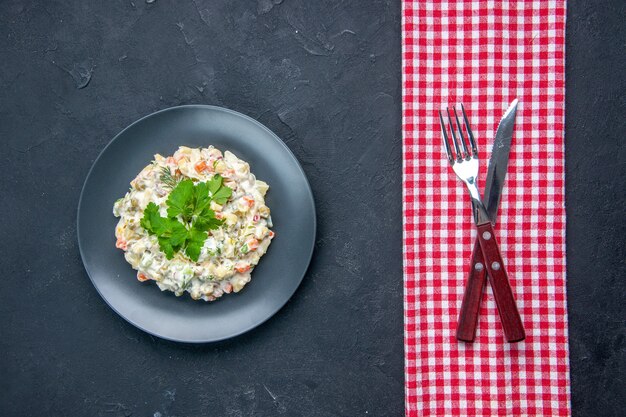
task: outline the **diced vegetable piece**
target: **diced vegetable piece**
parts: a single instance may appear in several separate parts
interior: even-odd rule
[[[266,196],[265,195],[269,188],[269,185],[263,181],[257,179],[255,184],[257,189],[262,196]]]
[[[236,224],[238,220],[238,216],[233,213],[226,213],[228,214],[224,214],[223,218],[228,226],[232,226]]]
[[[258,240],[254,239],[249,239],[246,243],[246,244],[250,251],[255,250],[258,248],[259,244]]]
[[[207,170],[208,167],[206,161],[202,160],[201,160],[194,165],[194,169],[195,169],[197,173],[201,173],[206,170]]]
[[[150,280],[150,277],[149,277],[145,274],[142,272],[138,272],[137,275],[137,279],[142,282],[144,282]]]
[[[246,202],[249,207],[253,207],[255,202],[255,199],[252,197],[248,195],[245,195],[242,197],[245,202]]]
[[[258,212],[261,217],[266,218],[270,215],[270,211],[268,207],[265,205],[261,205],[263,206],[259,207]]]
[[[216,212],[222,211],[223,207],[223,206],[219,204],[214,201],[211,201],[210,206],[211,210],[212,210]]]
[[[215,171],[216,173],[223,174],[226,169],[226,164],[222,161],[224,160],[217,160],[214,165]]]
[[[116,247],[125,251],[127,250],[127,243],[124,239],[120,238],[118,238],[116,242]]]

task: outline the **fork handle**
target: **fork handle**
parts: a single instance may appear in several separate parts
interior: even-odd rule
[[[478,238],[485,263],[485,267],[489,276],[494,296],[501,320],[506,340],[509,342],[518,342],[525,339],[525,332],[523,326],[509,282],[504,263],[502,259],[492,224],[488,222],[477,226]]]
[[[459,340],[467,342],[473,342],[475,337],[481,301],[486,278],[486,271],[484,268],[484,262],[481,248],[478,239],[476,239],[472,255],[471,264],[471,268],[466,283],[465,290],[458,321],[456,337]]]

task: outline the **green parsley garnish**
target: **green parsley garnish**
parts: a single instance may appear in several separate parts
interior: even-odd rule
[[[223,178],[217,173],[210,181],[194,184],[192,180],[187,179],[179,182],[171,192],[166,202],[167,206],[167,217],[161,217],[157,204],[150,202],[146,208],[140,224],[150,235],[157,236],[160,248],[165,254],[168,259],[172,259],[175,253],[181,250],[193,261],[197,262],[204,242],[208,236],[208,230],[213,230],[222,226],[223,220],[217,219],[213,210],[210,209],[210,203],[214,201],[222,206],[232,194],[232,190],[223,184]]]
[[[209,198],[221,205],[225,204],[232,194],[232,190],[228,187],[223,185],[223,178],[217,173],[207,184],[208,189],[209,193]]]

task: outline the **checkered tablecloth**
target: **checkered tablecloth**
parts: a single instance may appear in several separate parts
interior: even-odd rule
[[[564,155],[564,70],[566,2],[562,1],[403,1],[403,177],[405,354],[406,410],[407,416],[569,416],[570,404],[566,295]],[[466,188],[454,175],[443,154],[437,110],[448,104],[464,103],[481,152],[481,179],[485,178],[490,149],[500,117],[515,97],[519,102],[506,185],[503,193],[496,232],[527,334],[525,342],[506,344],[491,291],[487,286],[481,308],[476,341],[471,345],[455,340],[456,325],[475,236]]]

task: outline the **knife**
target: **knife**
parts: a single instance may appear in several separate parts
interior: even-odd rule
[[[483,196],[483,201],[492,224],[496,221],[500,199],[508,166],[509,154],[518,101],[515,99],[504,114],[497,129],[493,145]],[[466,285],[457,328],[457,339],[471,343],[474,339],[482,295],[486,279],[483,257],[477,238],[474,246],[470,271]],[[510,285],[507,280],[490,280],[507,342],[518,342],[525,338],[525,334],[521,320]]]

